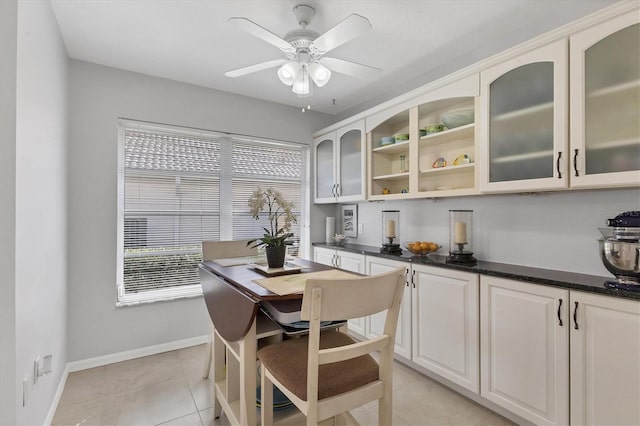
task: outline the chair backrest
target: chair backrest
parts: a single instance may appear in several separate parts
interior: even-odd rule
[[[321,310],[315,314],[319,316],[319,321],[328,321],[358,318],[380,312],[393,306],[396,294],[399,290],[401,296],[405,278],[406,268],[402,267],[388,272],[376,275],[342,279],[310,279],[306,282],[301,311],[301,319],[310,321],[313,300],[312,293],[314,288],[320,289],[322,293],[322,301]]]
[[[349,359],[381,349],[385,350],[387,355],[392,354],[401,302],[405,283],[406,268],[401,267],[385,273],[369,276],[347,279],[310,279],[306,281],[301,311],[301,319],[309,321],[309,375],[314,369],[317,376],[317,365]],[[384,330],[381,336],[357,344],[357,350],[350,350],[351,345],[329,350],[319,350],[320,330],[320,321],[346,320],[374,314],[386,310]],[[312,365],[315,359],[316,365]]]
[[[237,240],[233,241],[203,241],[202,246],[203,260],[209,260],[225,258],[254,256],[258,254],[258,249],[248,247],[246,243],[250,240]]]

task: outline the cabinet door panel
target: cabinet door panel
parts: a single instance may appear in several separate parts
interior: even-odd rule
[[[571,148],[572,162],[571,185],[581,187],[593,187],[638,185],[640,181],[640,106],[640,21],[637,11],[613,19],[573,35],[570,39],[571,68]]]
[[[395,345],[395,352],[409,360],[411,356],[411,286],[405,286],[398,322]],[[372,275],[390,271],[401,266],[408,269],[408,263],[372,257],[366,257],[367,269],[368,274]],[[384,312],[367,317],[367,337],[370,338],[380,336],[384,328]]]
[[[412,265],[415,272],[414,281],[417,285],[413,291],[412,304],[414,326],[412,343],[414,362],[474,392],[479,394],[479,298],[478,275],[420,265]]]
[[[314,247],[314,261],[323,264],[330,266],[334,266],[335,254],[336,254],[335,250],[318,247]]]
[[[332,135],[317,139],[315,143],[315,162],[316,190],[315,192],[316,202],[323,201],[335,202],[335,185],[334,166],[335,160],[334,156],[335,146],[335,141]]]
[[[566,308],[559,307],[560,299],[567,305],[569,291],[491,277],[481,276],[481,395],[501,406],[537,424],[567,424],[568,418],[568,329],[566,323]],[[563,326],[559,325],[557,314],[559,308]]]
[[[364,156],[363,131],[360,129],[352,129],[340,136],[339,145],[339,185],[338,192],[340,197],[346,197],[361,196],[364,194],[363,187],[363,174]]]
[[[568,46],[566,40],[559,40],[481,72],[482,88],[479,127],[479,134],[486,142],[480,152],[481,164],[481,189],[485,192],[510,192],[520,190],[538,190],[568,187],[567,169],[568,125],[567,119],[568,97],[567,83],[568,71]]]
[[[572,424],[581,425],[640,425],[640,302],[595,295],[571,291],[571,309],[575,309],[577,303],[576,321],[578,328],[571,324],[571,414]]]

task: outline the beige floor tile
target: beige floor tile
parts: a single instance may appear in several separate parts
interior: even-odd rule
[[[513,426],[517,424],[499,415],[494,413],[479,423],[476,424],[476,426]]]
[[[103,412],[103,400],[96,400],[98,401],[80,402],[63,406],[59,405],[52,421],[52,426],[82,425],[83,426],[100,426]]]
[[[186,376],[187,382],[198,410],[204,410],[212,407],[212,400],[213,384],[211,380],[205,379],[199,376]]]
[[[175,350],[181,367],[184,373],[189,376],[202,376],[208,345],[204,344]]]
[[[134,426],[155,425],[198,412],[186,382],[184,378],[179,378],[149,385],[143,389],[110,397],[105,400],[103,408],[102,425],[130,425]]]
[[[230,423],[223,413],[218,419],[214,419],[213,412],[213,408],[208,408],[210,409],[203,410],[199,412],[202,422],[204,426],[230,426]]]
[[[69,374],[58,406],[63,407],[70,404],[94,400],[106,396],[105,380],[106,378],[106,367],[99,367],[71,373]]]
[[[197,413],[194,413],[189,415],[163,423],[157,426],[202,426],[201,416]]]
[[[105,392],[109,395],[140,389],[148,385],[184,376],[176,350],[163,353],[116,363],[105,366]]]

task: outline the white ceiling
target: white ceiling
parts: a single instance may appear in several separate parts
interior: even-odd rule
[[[71,58],[299,107],[310,104],[313,110],[335,115],[387,94],[449,63],[460,62],[481,52],[493,53],[490,46],[505,48],[611,4],[613,0],[51,0],[68,53]],[[281,37],[298,26],[291,10],[300,3],[312,5],[317,13],[308,28],[321,34],[354,12],[369,18],[374,29],[332,51],[330,56],[380,68],[384,71],[376,81],[368,82],[335,73],[325,87],[317,88],[311,97],[299,98],[280,82],[274,68],[237,78],[224,77],[226,71],[285,56],[279,49],[242,31],[226,21],[231,17],[246,17]]]

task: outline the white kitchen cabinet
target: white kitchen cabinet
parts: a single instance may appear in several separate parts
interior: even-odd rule
[[[569,326],[571,343],[570,355],[571,376],[571,425],[640,425],[640,301],[622,299],[585,293],[571,290],[570,308],[572,315]]]
[[[424,131],[427,126],[442,123],[442,114],[465,109],[474,110],[479,92],[479,74],[474,74],[450,83],[437,87],[408,102],[367,117],[367,143],[369,155],[369,200],[381,200],[419,197],[468,195],[477,193],[475,163],[475,123],[421,136],[420,130]],[[410,138],[386,145],[382,145],[382,138],[407,133]],[[454,165],[455,159],[466,154],[470,159],[469,163]],[[440,158],[447,160],[447,166],[434,168],[433,164]]]
[[[365,275],[365,256],[361,254],[351,252],[320,247],[314,247],[314,261],[323,264],[362,274]],[[358,319],[350,319],[348,322],[348,326],[349,330],[361,336],[365,336],[365,318],[360,318]]]
[[[635,10],[579,32],[570,37],[570,121],[571,166],[570,179],[572,187],[599,187],[640,185],[640,14]]]
[[[480,280],[481,390],[481,396],[537,425],[569,424],[569,324],[568,317],[569,291],[561,289],[482,275]]]
[[[365,153],[366,139],[364,129],[364,120],[360,120],[314,139],[315,174],[316,178],[315,185],[315,203],[324,203],[351,202],[364,200],[366,196],[366,158]]]
[[[407,359],[411,359],[411,288],[407,280],[403,294],[396,333],[395,348],[395,353]],[[399,267],[405,267],[408,275],[410,270],[410,263],[385,258],[370,256],[366,256],[366,270],[368,275],[378,274],[390,271]],[[365,317],[366,322],[365,333],[367,338],[371,338],[380,336],[384,329],[384,312]]]
[[[480,186],[481,192],[511,192],[562,189],[568,187],[568,163],[567,158],[568,136],[568,43],[565,38],[488,68],[481,72],[481,104],[479,108],[479,134],[482,141],[479,151]]]
[[[410,282],[412,287],[412,317],[413,323],[412,346],[412,360],[417,364],[477,394],[479,393],[479,278],[478,274],[416,264],[413,263]]]

